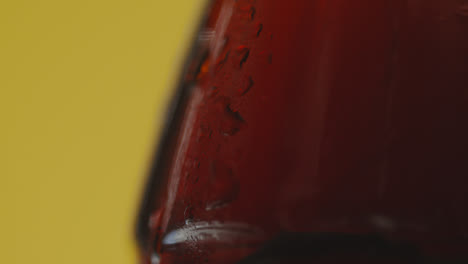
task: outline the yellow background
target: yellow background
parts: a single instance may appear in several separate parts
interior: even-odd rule
[[[199,0],[0,0],[0,217],[0,263],[69,264],[80,263],[137,263],[132,232],[134,218],[144,179],[159,131],[164,110],[176,74],[183,59],[204,2]]]

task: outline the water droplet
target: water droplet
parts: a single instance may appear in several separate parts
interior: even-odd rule
[[[253,6],[252,6],[249,11],[249,21],[253,21],[255,17],[256,13],[256,8]]]
[[[231,105],[229,104],[225,107],[224,114],[225,112],[225,117],[221,122],[221,129],[222,133],[226,136],[231,136],[236,134],[245,125],[245,121],[241,114],[237,111],[232,109]]]
[[[221,51],[217,51],[216,55],[217,55],[215,70],[217,72],[219,72],[227,62],[231,51],[228,49],[229,45],[228,46],[229,41],[229,37],[227,36],[225,36],[223,40],[220,40],[219,48],[217,48]]]
[[[206,206],[205,210],[213,210],[222,208],[227,206],[234,201],[238,197],[240,186],[239,182],[232,169],[232,168],[223,163],[219,161],[211,162],[209,189]]]
[[[244,118],[242,117],[238,111],[234,111],[229,104],[226,107],[226,113],[233,119],[240,122],[245,122]]]
[[[246,62],[249,57],[250,53],[250,49],[246,46],[244,45],[242,45],[238,47],[236,51],[239,56],[239,66],[241,69]]]
[[[225,52],[223,56],[220,56],[216,65],[216,72],[219,72],[221,70],[228,60],[230,54],[230,50],[229,50]]]
[[[256,15],[256,9],[254,6],[252,1],[240,1],[236,0],[237,4],[237,14],[239,14],[241,18],[246,20],[249,21],[249,22],[254,20]]]
[[[243,65],[247,60],[249,56],[250,52],[250,50],[247,50],[242,57],[242,58],[240,62],[239,66],[242,68]]]
[[[243,82],[237,91],[238,93],[238,95],[242,96],[248,93],[254,84],[254,82],[251,76],[247,76],[249,77]]]
[[[256,35],[258,37],[259,37],[261,32],[262,32],[263,28],[263,24],[261,23],[259,23],[258,28]]]

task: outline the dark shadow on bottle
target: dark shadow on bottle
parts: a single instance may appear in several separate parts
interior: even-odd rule
[[[316,264],[325,263],[344,263],[348,264],[357,263],[386,263],[411,264],[415,263],[420,264],[455,264],[468,263],[467,259],[452,260],[431,258],[424,256],[417,246],[407,243],[389,241],[381,236],[372,234],[366,235],[361,235],[337,233],[284,233],[269,241],[255,253],[241,260],[238,264],[267,264],[290,263],[312,263]]]

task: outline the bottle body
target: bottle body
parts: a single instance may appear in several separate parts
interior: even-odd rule
[[[468,177],[468,122],[468,17],[459,1],[314,0],[308,1],[225,0],[213,1],[199,35],[194,54],[182,79],[182,94],[168,143],[162,150],[165,164],[159,164],[157,192],[152,192],[144,223],[148,223],[147,259],[163,263],[234,263],[256,255],[273,240],[307,245],[309,249],[331,240],[324,263],[341,263],[339,244],[362,245],[346,256],[347,263],[353,263],[354,254],[360,257],[381,241],[392,241],[395,245],[383,242],[381,249],[372,249],[377,260],[391,263],[409,263],[417,257],[435,259],[466,258],[468,249]],[[260,263],[310,263],[315,256],[282,246],[283,254]],[[396,262],[391,262],[394,255],[405,255]]]

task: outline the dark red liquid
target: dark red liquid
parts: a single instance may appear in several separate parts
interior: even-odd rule
[[[140,221],[140,236],[146,261],[165,264],[186,263],[235,263],[258,256],[264,260],[244,263],[426,263],[468,260],[468,1],[450,0],[277,0],[219,0],[213,2],[184,78],[177,110],[161,152],[154,177]]]

